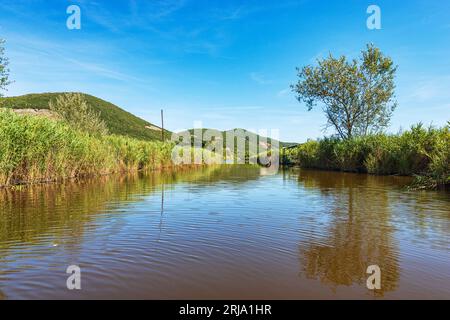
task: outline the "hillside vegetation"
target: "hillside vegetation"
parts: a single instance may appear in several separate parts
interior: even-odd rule
[[[99,114],[102,121],[104,121],[108,129],[111,134],[121,135],[143,140],[161,140],[161,131],[147,128],[153,126],[158,127],[130,113],[111,103],[91,95],[86,94],[82,94],[85,99],[94,112]],[[49,102],[54,100],[63,93],[44,93],[40,94],[29,94],[21,96],[0,98],[0,108],[25,109],[49,109]],[[169,139],[172,133],[165,130],[165,138]]]
[[[238,128],[233,129],[224,131],[221,131],[213,129],[203,128],[202,130],[203,134],[206,130],[213,130],[217,131],[221,134],[223,138],[223,142],[226,143],[226,138],[227,134],[231,134],[235,133],[235,135],[238,133],[244,133],[242,134],[246,136],[247,141],[251,139],[257,141],[257,143],[264,141],[267,141],[270,145],[273,139],[269,138],[268,138],[247,130]],[[285,142],[278,141],[279,145],[280,148],[285,147],[293,147],[299,144],[295,143]],[[188,130],[192,138],[196,137],[194,130],[196,129],[188,129],[190,130]],[[183,135],[183,132],[178,133]],[[197,137],[200,138],[201,140],[201,137]]]

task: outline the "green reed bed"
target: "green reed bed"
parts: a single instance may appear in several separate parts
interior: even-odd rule
[[[77,130],[63,121],[56,121],[41,117],[21,116],[7,110],[0,110],[0,186],[4,186],[23,183],[31,183],[64,179],[85,176],[100,175],[133,170],[148,169],[156,169],[172,165],[171,156],[172,144],[168,143],[143,141],[116,135],[97,135]]]
[[[425,128],[420,124],[398,134],[381,134],[356,137],[345,140],[334,138],[326,138],[315,141],[309,141],[295,148],[285,150],[284,158],[286,163],[294,163],[306,168],[311,168],[388,175],[409,175],[416,176],[414,187],[419,188],[432,188],[450,184],[450,130],[449,126],[442,128]]]

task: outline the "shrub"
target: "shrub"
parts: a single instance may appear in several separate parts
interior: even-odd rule
[[[55,112],[70,125],[76,129],[85,131],[94,134],[104,135],[108,134],[108,130],[104,121],[100,119],[100,114],[96,113],[89,107],[87,102],[81,94],[77,93],[66,93],[57,97],[56,99],[49,102],[49,109]]]
[[[450,133],[449,126],[440,129],[432,128],[424,128],[422,124],[414,125],[410,130],[395,135],[379,134],[343,140],[335,138],[326,138],[316,141],[309,141],[295,148],[291,149],[286,153],[285,157],[289,163],[297,163],[306,168],[362,172],[377,174],[418,175],[424,177],[428,177],[427,181],[435,181],[435,185],[450,184]],[[427,180],[422,177],[422,181]]]

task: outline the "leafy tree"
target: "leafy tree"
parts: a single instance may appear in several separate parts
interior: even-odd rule
[[[321,103],[327,118],[327,127],[333,127],[341,138],[346,139],[356,135],[365,135],[382,131],[388,125],[396,104],[394,93],[395,88],[394,79],[397,68],[391,58],[387,57],[377,48],[370,43],[358,59],[348,61],[346,57],[334,58],[330,53],[329,58],[318,60],[318,66],[306,66],[301,69],[297,68],[299,80],[297,84],[291,86],[293,91],[297,93],[297,99],[301,102],[305,102],[310,111],[317,103]]]
[[[100,119],[100,114],[92,110],[83,96],[79,93],[66,93],[57,97],[56,100],[49,102],[49,109],[53,111],[73,127],[79,130],[88,132],[92,134],[97,134],[104,135],[108,134],[108,130],[104,121]]]
[[[8,69],[9,62],[8,58],[4,56],[4,52],[5,50],[4,45],[5,41],[2,39],[0,39],[0,90],[6,90],[6,88],[10,83],[11,85],[11,81],[9,81],[9,67]],[[3,95],[0,91],[0,97],[4,96]]]

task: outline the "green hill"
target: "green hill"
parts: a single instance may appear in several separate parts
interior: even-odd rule
[[[272,139],[264,137],[250,131],[243,129],[236,128],[234,129],[223,131],[219,131],[222,135],[225,142],[226,144],[226,137],[227,133],[232,133],[237,131],[235,130],[237,130],[245,135],[247,139],[246,140],[250,139],[255,139],[259,143],[260,140],[266,141],[270,144]],[[279,146],[289,148],[298,145],[297,143],[283,142],[279,141]],[[188,130],[192,137],[195,137],[194,133],[194,129],[190,129]],[[216,130],[214,129],[202,128],[203,132],[207,130]]]
[[[99,113],[102,120],[105,121],[110,133],[127,136],[143,140],[161,140],[161,129],[157,126],[150,123],[130,113],[111,103],[91,95],[83,94],[83,95],[92,109]],[[44,93],[40,94],[29,94],[21,96],[0,98],[0,108],[25,109],[48,109],[49,101],[54,99],[62,93]],[[167,140],[171,137],[171,132],[165,130],[165,136]]]

